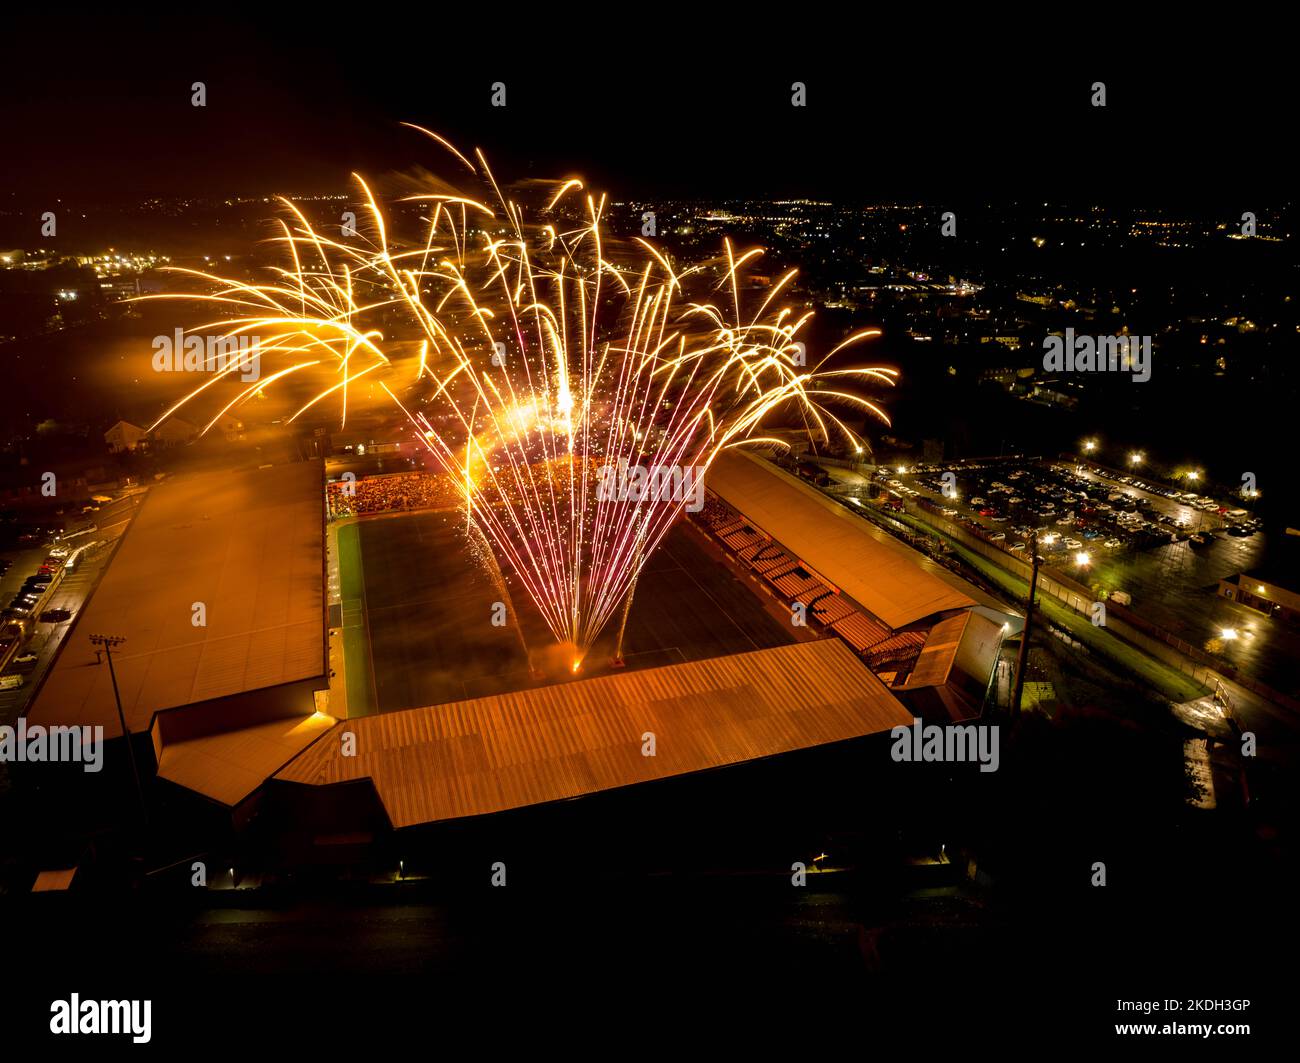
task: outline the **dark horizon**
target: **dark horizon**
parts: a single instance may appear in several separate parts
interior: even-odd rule
[[[580,175],[614,197],[818,197],[863,202],[945,197],[1029,197],[1202,204],[1208,187],[1224,209],[1238,209],[1241,197],[1284,198],[1285,118],[1294,78],[1264,54],[1197,56],[1195,48],[1160,41],[1129,45],[1137,58],[1108,54],[1060,35],[983,47],[978,57],[917,30],[885,45],[878,40],[776,54],[700,31],[698,44],[648,30],[644,39],[615,35],[597,50],[498,49],[489,38],[446,33],[368,43],[363,30],[315,33],[263,18],[233,16],[214,26],[195,16],[137,29],[121,19],[78,16],[75,23],[17,29],[13,39],[58,37],[57,64],[39,46],[21,50],[1,72],[10,158],[23,160],[7,182],[5,211],[60,197],[82,206],[134,203],[155,196],[213,196],[327,192],[346,187],[351,170],[374,176],[447,162],[440,149],[400,123],[418,122],[446,136],[466,152],[481,146],[505,180]],[[1091,106],[1091,84],[1106,83],[1107,107]],[[806,84],[807,106],[791,106],[791,85]],[[506,107],[491,106],[492,84],[506,84]],[[190,105],[195,80],[206,85],[206,107]],[[1220,131],[1222,150],[1204,140],[1206,129]]]

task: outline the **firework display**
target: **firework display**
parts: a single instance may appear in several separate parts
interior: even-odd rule
[[[867,415],[889,423],[883,411],[853,385],[894,383],[894,369],[830,367],[832,357],[879,332],[862,329],[818,356],[800,339],[812,315],[779,304],[796,269],[757,292],[745,285],[745,270],[763,251],[737,252],[728,240],[715,261],[679,267],[644,237],[626,241],[609,236],[609,202],[574,179],[554,183],[533,204],[499,184],[481,151],[469,158],[432,131],[420,130],[452,154],[486,195],[433,190],[405,198],[426,207],[418,240],[393,231],[377,196],[357,177],[369,218],[333,240],[291,203],[279,238],[287,260],[266,283],[247,283],[182,269],[206,289],[149,298],[199,299],[218,305],[224,316],[204,326],[230,341],[254,334],[267,369],[217,408],[202,430],[284,377],[325,373],[329,381],[292,414],[290,422],[332,400],[344,425],[356,383],[374,373],[386,398],[408,420],[439,470],[456,481],[467,522],[488,541],[501,565],[517,577],[558,643],[571,647],[573,670],[632,591],[637,574],[678,515],[702,494],[702,477],[724,447],[785,444],[764,430],[773,415],[798,423],[813,441],[861,442],[849,421]],[[235,361],[164,412],[159,423],[233,376],[242,363]]]

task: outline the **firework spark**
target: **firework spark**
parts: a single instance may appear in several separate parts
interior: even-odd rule
[[[345,425],[355,382],[376,372],[384,395],[401,411],[440,470],[458,485],[468,529],[490,542],[496,557],[521,583],[557,641],[572,647],[573,670],[634,588],[637,574],[689,501],[681,490],[609,491],[610,471],[701,476],[724,448],[779,441],[763,435],[763,423],[778,411],[797,411],[813,439],[862,442],[832,406],[889,420],[874,402],[850,389],[854,381],[892,384],[897,373],[886,368],[826,369],[827,360],[878,331],[859,331],[812,363],[800,339],[812,315],[775,305],[797,273],[789,270],[749,309],[743,269],[763,252],[737,253],[728,240],[718,260],[680,268],[649,240],[615,241],[608,235],[607,202],[573,179],[549,185],[533,220],[524,201],[503,192],[480,151],[472,161],[430,131],[421,130],[452,152],[488,191],[480,198],[442,190],[402,199],[423,206],[419,239],[398,238],[367,184],[356,178],[370,218],[363,232],[331,240],[289,202],[290,221],[280,223],[285,263],[260,285],[185,270],[205,291],[149,298],[201,298],[223,315],[201,328],[260,338],[260,355],[289,363],[227,401],[208,426],[277,379],[327,372],[328,382],[289,417],[293,421],[331,399]],[[228,369],[165,411],[158,424],[230,375]]]

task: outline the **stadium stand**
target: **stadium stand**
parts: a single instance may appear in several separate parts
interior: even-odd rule
[[[862,653],[891,637],[889,629],[860,612],[855,611],[831,624],[833,631],[851,645],[857,652]]]
[[[709,490],[703,510],[695,517],[696,523],[721,544],[727,554],[762,581],[769,591],[788,606],[803,603],[812,622],[838,637],[877,673],[887,668],[891,682],[906,682],[927,643],[927,630],[896,631],[873,613],[811,571],[808,566],[717,494]]]

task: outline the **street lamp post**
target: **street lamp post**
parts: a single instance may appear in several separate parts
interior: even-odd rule
[[[105,635],[91,635],[90,640],[93,646],[101,647],[109,667],[111,682],[121,729],[126,742],[132,773],[143,820],[147,823],[148,816],[141,781],[135,756],[132,737],[126,722],[122,706],[111,653],[111,647],[123,644],[125,637]]]
[[[1029,549],[1031,557],[1031,575],[1022,638],[1017,657],[1015,680],[1009,710],[1012,716],[1019,714],[1027,663],[1030,636],[1040,559],[1038,551],[1038,537],[1036,529],[1030,534]]]

